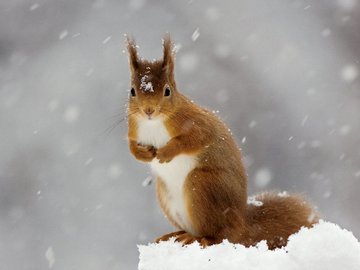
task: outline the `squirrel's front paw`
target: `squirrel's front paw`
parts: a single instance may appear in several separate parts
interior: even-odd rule
[[[137,159],[145,162],[149,162],[153,160],[153,159],[156,155],[156,150],[153,146],[149,146],[137,145],[136,149],[134,154]]]
[[[159,161],[159,163],[167,163],[169,162],[174,158],[176,154],[173,148],[171,148],[166,146],[157,150],[156,156]]]

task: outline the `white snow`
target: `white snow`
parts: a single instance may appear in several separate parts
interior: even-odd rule
[[[52,268],[54,266],[55,260],[55,254],[53,249],[50,245],[50,248],[49,246],[45,253],[45,258],[47,259],[49,268]]]
[[[303,119],[301,123],[301,126],[305,126],[306,122],[308,121],[309,115],[306,115]]]
[[[358,77],[359,73],[359,71],[356,65],[352,64],[347,64],[349,65],[344,66],[341,71],[341,77],[344,81],[348,82],[352,82],[353,81]]]
[[[253,120],[253,122],[252,120],[249,124],[249,128],[251,129],[254,128],[257,124],[257,122]]]
[[[68,32],[66,29],[62,31],[59,35],[59,40],[61,40],[65,38],[68,34]]]
[[[153,181],[153,177],[151,176],[147,176],[142,183],[143,188],[144,187],[148,187],[147,186],[151,185],[152,181]]]
[[[196,28],[194,32],[193,33],[191,39],[192,37],[192,41],[196,41],[199,37],[200,35],[199,28]]]
[[[331,34],[331,30],[328,28],[326,28],[322,30],[321,34],[323,37],[327,37]]]
[[[263,188],[267,186],[271,181],[273,177],[271,171],[267,168],[262,168],[258,170],[257,170],[255,174],[254,180],[255,186],[259,188]]]
[[[300,149],[304,148],[306,146],[306,142],[305,141],[301,141],[298,145],[297,148]]]
[[[40,5],[37,3],[35,3],[31,5],[29,9],[31,11],[33,11],[39,8]]]
[[[142,245],[138,246],[140,254],[139,270],[217,270],[221,269],[232,270],[277,270],[281,269],[292,270],[356,270],[360,269],[360,244],[351,232],[341,228],[337,225],[329,222],[321,221],[311,229],[303,228],[297,233],[291,236],[286,247],[272,251],[268,249],[265,241],[260,242],[256,247],[247,248],[239,244],[232,244],[225,240],[223,243],[205,248],[201,248],[197,243],[183,247],[180,243],[174,243],[173,239],[166,242],[161,242],[157,244]]]
[[[344,136],[348,135],[351,129],[352,128],[348,125],[346,125],[342,126],[339,130],[339,134],[343,136]]]
[[[323,198],[327,199],[328,197],[329,199],[332,194],[332,192],[331,191],[327,191],[323,194]],[[360,254],[359,255],[360,257]]]
[[[88,158],[84,164],[84,166],[87,166],[93,162],[93,158],[91,157],[89,158]]]
[[[263,204],[263,202],[258,200],[255,200],[257,199],[253,196],[249,197],[248,196],[247,203],[247,204],[257,206],[262,206]]]
[[[111,40],[112,36],[109,36],[105,39],[104,39],[102,43],[105,44],[107,43]]]
[[[151,82],[146,82],[147,78],[148,80],[148,75],[144,75],[141,79],[140,89],[141,87],[142,91],[147,92],[154,92],[154,90]]]
[[[108,176],[114,179],[118,178],[121,174],[122,174],[123,170],[120,164],[116,163],[114,163],[110,165],[108,169]]]
[[[179,62],[178,62],[180,69],[186,73],[191,73],[196,70],[199,64],[199,59],[197,54],[191,52],[187,53],[184,52],[179,58]]]
[[[71,105],[67,107],[64,113],[63,117],[66,122],[72,124],[70,123],[74,123],[78,121],[80,113],[80,111],[78,107],[73,105]]]
[[[277,196],[282,197],[287,197],[290,195],[286,192],[288,191],[281,191],[283,192],[279,192],[277,195]]]

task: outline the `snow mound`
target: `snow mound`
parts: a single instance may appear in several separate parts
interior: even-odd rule
[[[183,247],[172,240],[158,244],[140,245],[139,248],[140,255],[139,270],[206,270],[217,270],[221,269],[232,270],[238,270],[242,269],[247,270],[277,270],[281,269],[292,270],[344,270],[360,270],[360,243],[351,232],[341,228],[337,225],[329,222],[321,221],[311,229],[303,228],[297,233],[291,236],[286,247],[272,251],[268,249],[265,241],[260,242],[256,247],[247,248],[238,244],[232,244],[225,240],[223,243],[203,249],[197,243]]]

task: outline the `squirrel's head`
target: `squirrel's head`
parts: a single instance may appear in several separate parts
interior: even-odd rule
[[[129,94],[129,115],[135,115],[139,117],[143,117],[148,119],[152,119],[169,116],[173,112],[176,101],[179,94],[176,88],[174,76],[174,71],[175,53],[174,46],[169,35],[166,35],[163,41],[163,58],[160,60],[149,61],[139,57],[134,39],[127,38],[127,47],[129,54],[129,61],[131,76],[131,84]]]

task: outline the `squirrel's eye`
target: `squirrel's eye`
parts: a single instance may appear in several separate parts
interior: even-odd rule
[[[171,95],[171,91],[170,88],[167,87],[164,92],[164,96],[170,96]]]
[[[136,95],[135,89],[133,88],[131,88],[130,93],[132,97],[135,97]]]

